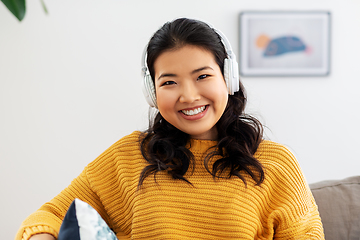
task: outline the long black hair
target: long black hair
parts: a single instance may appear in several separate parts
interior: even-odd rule
[[[256,119],[244,113],[246,102],[245,90],[240,82],[240,90],[229,96],[226,108],[222,116],[216,124],[218,135],[217,139],[218,143],[204,159],[204,164],[208,172],[216,178],[237,176],[246,184],[244,174],[249,174],[256,183],[256,185],[260,185],[264,179],[264,171],[260,162],[253,156],[262,140],[263,134],[263,128],[261,123]],[[145,178],[151,174],[155,176],[158,171],[165,171],[171,175],[173,179],[180,179],[190,183],[184,176],[192,164],[194,157],[190,150],[186,146],[190,138],[188,134],[183,132],[172,125],[163,118],[159,111],[153,120],[150,121],[149,128],[141,136],[141,150],[142,154],[149,164],[142,171],[139,181],[139,186],[141,186]],[[155,76],[154,67],[154,63],[161,53],[168,50],[180,48],[186,45],[191,45],[200,47],[212,52],[223,74],[224,60],[227,56],[224,45],[222,44],[220,36],[209,26],[201,21],[183,18],[164,24],[152,37],[149,42],[147,49],[147,64],[152,80]],[[209,169],[209,161],[216,156],[221,157],[213,163],[212,169]]]

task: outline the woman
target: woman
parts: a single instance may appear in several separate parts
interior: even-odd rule
[[[295,158],[283,145],[263,140],[261,124],[255,119],[244,114],[246,99],[237,74],[237,63],[226,38],[218,31],[199,21],[188,19],[178,19],[166,24],[155,33],[149,42],[145,56],[144,71],[144,90],[150,105],[160,110],[146,132],[135,132],[121,139],[86,167],[81,175],[74,180],[68,188],[25,220],[16,239],[54,239],[57,235],[63,218],[72,200],[78,198],[88,203],[98,211],[119,239],[324,239],[322,226],[316,204]]]

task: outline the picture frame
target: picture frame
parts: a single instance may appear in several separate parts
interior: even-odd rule
[[[240,48],[240,53],[239,57],[240,63],[240,75],[245,76],[325,76],[330,75],[330,29],[331,13],[326,11],[312,11],[308,12],[302,11],[266,11],[260,12],[250,11],[240,12]]]

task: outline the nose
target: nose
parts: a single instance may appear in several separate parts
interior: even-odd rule
[[[184,85],[182,86],[179,101],[182,103],[191,103],[195,101],[200,100],[201,96],[197,87],[196,88],[196,83],[192,82],[187,82],[182,84]]]

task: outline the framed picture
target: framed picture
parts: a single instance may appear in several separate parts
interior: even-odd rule
[[[327,76],[330,72],[330,23],[331,13],[325,12],[242,12],[240,15],[240,74],[244,76]]]

